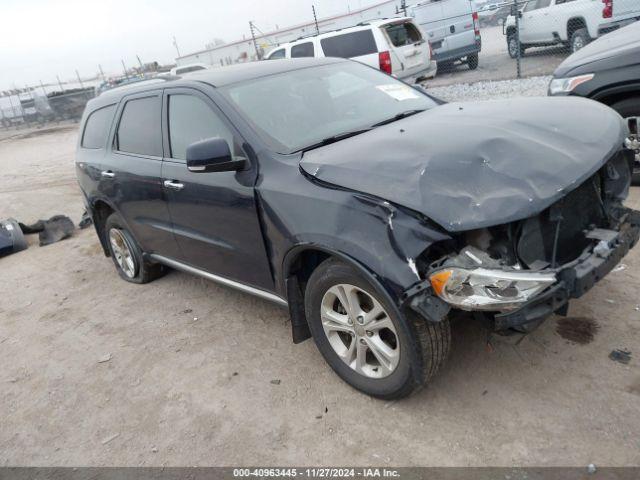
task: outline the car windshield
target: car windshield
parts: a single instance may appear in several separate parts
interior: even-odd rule
[[[421,92],[379,71],[355,62],[342,62],[333,64],[290,71],[222,87],[221,91],[237,108],[263,138],[279,153],[292,153],[321,143],[325,140],[353,132],[359,132],[402,116],[408,112],[414,113],[437,106],[436,102]]]

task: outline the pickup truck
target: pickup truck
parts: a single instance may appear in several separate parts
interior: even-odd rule
[[[628,24],[640,19],[640,2],[636,0],[528,0],[519,11],[519,45],[516,33],[516,20],[513,14],[505,20],[504,29],[507,39],[509,55],[513,58],[524,54],[526,49],[530,47],[547,46],[561,44],[570,47],[571,54],[582,48],[592,40]]]

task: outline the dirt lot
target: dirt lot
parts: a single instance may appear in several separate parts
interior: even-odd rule
[[[428,388],[407,400],[387,404],[361,395],[340,381],[326,366],[312,342],[292,346],[286,312],[266,302],[175,271],[153,283],[139,287],[120,281],[110,260],[103,256],[92,228],[62,242],[41,249],[35,244],[28,250],[0,260],[0,465],[181,465],[438,465],[442,466],[633,465],[640,465],[640,310],[640,247],[624,260],[625,269],[613,273],[571,308],[571,320],[562,326],[555,317],[527,337],[491,337],[474,321],[466,316],[453,322],[454,347],[448,365]],[[73,154],[77,134],[73,126],[50,133],[0,140],[0,218],[12,217],[28,222],[60,213],[79,219],[83,208],[74,175]],[[632,351],[631,363],[623,365],[607,358],[612,350],[622,348]],[[635,189],[628,204],[640,208],[640,189]]]

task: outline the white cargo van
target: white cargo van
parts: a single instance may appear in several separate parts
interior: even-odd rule
[[[266,60],[306,57],[335,57],[350,58],[377,68],[400,79],[411,82],[434,77],[437,70],[436,62],[432,61],[430,47],[419,28],[410,17],[375,20],[351,27],[303,38],[281,45],[274,49],[266,56]]]
[[[411,7],[410,12],[415,21],[426,34],[433,50],[435,60],[439,63],[441,67],[459,60],[467,64],[470,69],[475,69],[478,65],[478,55],[481,50],[481,38],[478,14],[475,10],[474,3],[469,0],[428,0]]]

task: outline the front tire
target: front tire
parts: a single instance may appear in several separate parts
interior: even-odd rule
[[[524,57],[526,49],[521,42],[519,44],[517,38],[515,34],[510,34],[507,39],[508,53],[510,57],[514,59],[518,57],[518,48],[520,51],[520,57]]]
[[[307,284],[305,295],[305,309],[310,329],[317,347],[329,365],[342,379],[353,387],[369,395],[383,399],[397,399],[408,395],[425,384],[438,370],[444,362],[450,349],[450,327],[447,319],[437,323],[430,323],[412,312],[400,313],[365,279],[351,267],[334,259],[323,262],[313,273]]]
[[[140,284],[147,283],[163,275],[165,270],[162,265],[149,262],[144,259],[141,249],[121,218],[117,213],[112,213],[105,222],[104,233],[109,252],[117,271],[121,278],[128,282]]]

